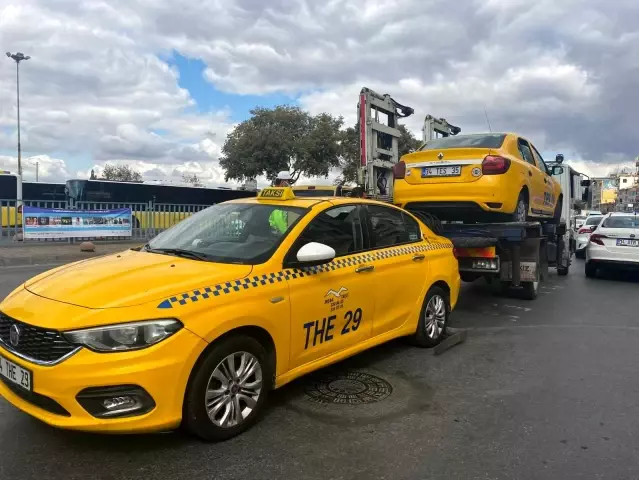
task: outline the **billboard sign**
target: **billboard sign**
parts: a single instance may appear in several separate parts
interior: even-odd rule
[[[83,210],[49,209],[23,206],[23,233],[24,239],[40,239],[45,238],[56,239],[65,238],[110,237],[126,237],[132,235],[132,216],[130,208],[103,210]]]

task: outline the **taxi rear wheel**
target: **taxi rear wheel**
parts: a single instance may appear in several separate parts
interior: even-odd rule
[[[519,195],[516,206],[515,210],[511,216],[510,221],[517,222],[526,222],[527,220],[529,208],[527,197],[523,190]]]
[[[191,377],[187,391],[184,408],[184,425],[190,432],[206,441],[222,441],[233,437],[250,428],[258,419],[265,405],[268,393],[272,386],[273,374],[266,350],[258,341],[251,337],[243,336],[233,336],[221,340],[211,348],[197,365]]]
[[[428,348],[436,346],[443,338],[445,334],[450,310],[450,302],[448,293],[438,286],[433,286],[427,293],[421,312],[416,332],[413,338],[414,343],[419,346]]]

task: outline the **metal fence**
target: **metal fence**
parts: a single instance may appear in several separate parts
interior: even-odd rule
[[[122,208],[130,208],[132,213],[132,235],[124,237],[108,237],[103,240],[115,241],[120,240],[125,241],[148,240],[182,220],[203,209],[210,205],[179,204],[164,204],[151,202],[143,203],[135,203],[72,201],[38,201],[24,199],[22,205],[42,208],[79,210],[104,210]],[[22,215],[17,207],[20,203],[15,199],[0,199],[0,243],[13,241],[21,239],[22,233]],[[103,238],[89,237],[70,239],[46,239],[28,240],[28,242],[54,242],[71,243],[89,240],[101,240]]]

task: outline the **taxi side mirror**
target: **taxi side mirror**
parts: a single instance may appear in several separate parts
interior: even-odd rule
[[[556,176],[563,174],[564,170],[563,167],[559,166],[552,166],[551,169],[551,175]]]
[[[296,256],[297,260],[301,265],[299,266],[311,266],[320,265],[328,263],[334,259],[336,255],[335,251],[331,246],[316,242],[310,242],[301,247]]]

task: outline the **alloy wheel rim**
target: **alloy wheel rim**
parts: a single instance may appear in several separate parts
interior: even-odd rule
[[[427,335],[432,339],[437,339],[441,334],[445,326],[446,316],[446,304],[443,298],[438,295],[434,295],[428,302],[425,313],[425,326]]]
[[[524,201],[520,201],[517,206],[517,221],[523,222],[526,221],[527,213],[527,209],[526,205]]]
[[[262,368],[257,358],[249,352],[236,352],[224,358],[215,368],[208,381],[205,396],[205,407],[210,420],[217,426],[223,428],[236,427],[245,421],[251,414],[256,406],[262,391]]]

